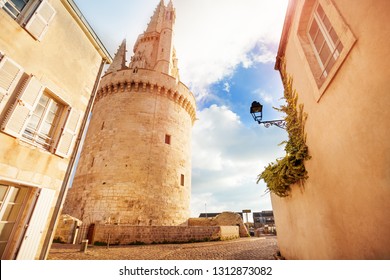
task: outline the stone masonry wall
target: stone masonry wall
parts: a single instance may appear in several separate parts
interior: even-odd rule
[[[181,227],[175,226],[140,226],[118,225],[96,225],[95,228],[93,244],[96,242],[125,245],[126,244],[132,244],[138,242],[150,244],[151,243],[167,243],[186,242],[197,241],[220,240],[225,240],[239,238],[238,226],[209,226],[189,227],[185,226]]]
[[[59,219],[54,238],[54,240],[61,242],[64,242],[70,244],[74,243],[77,234],[78,228],[82,223],[79,219],[72,217],[68,215],[61,215]]]
[[[245,237],[249,236],[249,233],[242,220],[240,215],[237,214],[232,212],[224,212],[212,218],[190,218],[188,221],[188,225],[191,226],[237,226],[239,227],[239,231],[240,237]]]
[[[158,75],[152,71],[139,69],[136,74],[129,70],[125,70],[106,75],[101,82],[101,89],[93,110],[91,120],[72,187],[68,193],[63,212],[79,219],[86,223],[112,223],[129,224],[137,226],[184,226],[190,214],[189,210],[191,190],[191,135],[195,106],[193,96],[185,86],[169,76],[162,74]]]

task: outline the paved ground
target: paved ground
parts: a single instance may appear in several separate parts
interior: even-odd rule
[[[153,245],[112,246],[108,248],[104,246],[89,246],[86,252],[80,252],[80,245],[57,244],[53,244],[48,257],[49,260],[273,260],[278,249],[276,236],[267,236],[265,237],[258,237],[242,238],[230,241],[206,242],[186,244],[175,244]]]

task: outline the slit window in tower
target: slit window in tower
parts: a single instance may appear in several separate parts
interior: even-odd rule
[[[166,134],[165,137],[165,143],[169,145],[171,144],[171,135]]]
[[[181,174],[181,181],[180,179],[181,183],[181,186],[184,186],[184,178],[185,180],[184,174]]]

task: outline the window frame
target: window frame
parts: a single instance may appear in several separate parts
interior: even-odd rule
[[[18,225],[21,221],[26,208],[27,203],[31,194],[31,188],[23,186],[16,186],[0,182],[0,186],[6,187],[7,188],[3,198],[1,198],[0,209],[0,220],[1,218],[0,224],[13,224],[8,236],[7,240],[2,241],[1,243],[5,243],[4,249],[0,253],[1,258],[3,259],[3,256],[7,254],[9,244],[13,239],[13,237]],[[20,205],[17,215],[13,221],[7,220],[3,221],[4,214],[9,206],[14,206],[16,205]],[[10,198],[16,189],[23,190],[25,191],[23,199],[20,202],[10,201]]]
[[[309,22],[307,30],[307,35],[311,44],[314,53],[317,59],[317,61],[322,71],[319,79],[326,78],[334,64],[328,69],[328,67],[332,57],[334,58],[334,62],[338,59],[343,48],[341,41],[337,33],[335,32],[337,39],[335,43],[330,33],[331,30],[335,30],[333,26],[319,2],[317,2],[314,7],[310,22]],[[325,45],[329,48],[330,53],[324,64],[321,57],[321,53],[324,49]],[[315,43],[315,42],[321,32],[324,41],[319,51]],[[311,35],[311,29],[314,23],[316,23],[318,27],[318,31],[317,31],[314,39]],[[325,19],[329,20],[330,28],[326,28]],[[323,16],[320,15],[319,10],[320,6],[323,12]],[[338,48],[341,46],[341,49]]]
[[[29,7],[31,7],[31,6],[34,1],[32,0],[27,0],[25,4],[21,10],[18,9],[18,7],[16,7],[12,0],[2,0],[4,1],[0,1],[0,8],[3,8],[12,18],[16,20],[20,19]],[[12,8],[18,12],[18,14],[16,14],[7,7],[7,4],[11,6]]]
[[[49,88],[45,87],[34,75],[31,75],[24,84],[17,95],[15,102],[10,107],[6,113],[4,119],[1,124],[1,131],[48,152],[53,153],[61,157],[66,158],[71,155],[74,145],[78,135],[81,122],[83,116],[82,112],[72,107],[60,97],[52,92]],[[51,141],[48,147],[43,147],[39,144],[27,138],[23,135],[30,120],[31,116],[35,109],[43,93],[47,95],[62,106],[62,109],[57,119],[52,135]]]
[[[49,2],[48,0],[28,0],[24,7],[19,11],[14,4],[11,4],[13,0],[3,0],[0,4],[0,9],[2,9],[12,18],[18,23],[35,39],[41,42],[45,35],[48,30],[48,28],[56,14],[56,10],[54,8]],[[18,13],[17,15],[10,10],[6,5],[7,3],[15,9]]]
[[[322,97],[340,69],[345,60],[348,56],[357,40],[356,38],[333,2],[326,0],[308,0],[300,2],[303,4],[302,5],[298,19],[297,35],[299,44],[298,51],[301,55],[301,57],[306,57],[303,61],[305,70],[309,73],[308,77],[312,85],[316,101],[319,102]],[[334,63],[329,71],[323,79],[320,79],[324,69],[320,65],[318,56],[311,40],[308,34],[310,28],[313,20],[314,14],[318,6],[320,4],[325,14],[329,20],[343,47]]]
[[[58,129],[60,120],[67,105],[60,102],[54,98],[44,89],[40,96],[38,101],[33,109],[31,114],[29,118],[26,122],[26,126],[23,132],[22,131],[22,136],[24,140],[30,142],[34,145],[50,151],[52,148],[54,141],[55,134]],[[47,96],[48,100],[44,107],[42,115],[39,119],[36,130],[31,129],[32,134],[31,138],[26,135],[26,131],[28,130],[29,126],[37,108],[41,104],[39,103],[43,96]],[[47,119],[50,111],[51,106],[55,103],[59,105],[56,111],[56,115],[53,120],[50,124],[51,128],[47,136],[42,133],[43,126]],[[45,142],[41,142],[38,138],[47,138]]]
[[[20,11],[14,6],[16,5],[10,4],[10,5],[14,7],[14,9],[20,12],[16,15],[6,7],[6,3],[9,3],[13,0],[3,0],[4,4],[0,7],[1,8],[12,18],[18,23],[23,26],[30,20],[34,13],[41,4],[44,1],[48,1],[46,0],[28,0],[28,1],[24,7]]]

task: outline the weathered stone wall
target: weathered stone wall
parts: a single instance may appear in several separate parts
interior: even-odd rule
[[[141,68],[135,73],[129,69],[108,74],[102,79],[97,101],[94,106],[91,120],[72,187],[68,193],[63,213],[76,217],[87,223],[115,223],[148,226],[170,226],[185,225],[189,216],[191,185],[191,132],[195,110],[195,101],[190,91],[173,77]],[[169,135],[169,144],[165,141]]]
[[[74,244],[75,242],[75,238],[77,237],[78,229],[81,225],[82,223],[79,219],[72,217],[68,215],[61,215],[59,219],[54,238],[55,241],[58,241],[70,244]]]
[[[237,226],[239,227],[239,231],[240,237],[245,237],[249,236],[249,232],[244,224],[240,215],[232,212],[224,212],[212,218],[190,218],[188,221],[188,225],[191,226]]]
[[[237,226],[219,226],[220,230],[220,240],[226,240],[235,239],[240,237],[240,228]]]
[[[165,243],[187,242],[200,241],[223,240],[233,239],[239,237],[238,226],[196,226],[192,227],[186,226],[141,226],[119,225],[96,225],[95,228],[93,244],[96,242],[125,245],[140,242],[148,244],[153,243]]]

